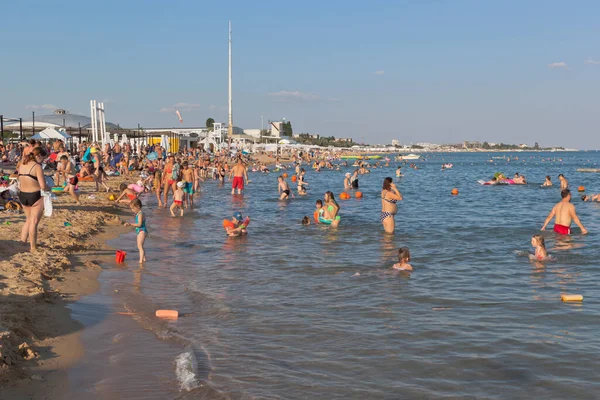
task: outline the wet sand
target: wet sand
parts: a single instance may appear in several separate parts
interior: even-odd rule
[[[106,241],[119,235],[126,230],[121,224],[121,216],[128,217],[126,205],[116,205],[108,199],[108,193],[93,193],[93,183],[85,182],[80,184],[82,205],[78,207],[68,195],[59,195],[53,202],[53,216],[48,218],[43,217],[39,226],[37,254],[29,252],[29,245],[19,241],[20,232],[25,220],[25,214],[0,213],[0,297],[0,398],[60,398],[60,390],[65,378],[64,371],[75,363],[84,352],[78,338],[83,326],[71,318],[71,311],[66,307],[81,297],[99,290],[97,278],[101,270],[97,260],[97,253],[115,254],[105,245]],[[114,191],[125,178],[116,177],[109,179],[109,184]],[[65,227],[65,221],[72,225]]]

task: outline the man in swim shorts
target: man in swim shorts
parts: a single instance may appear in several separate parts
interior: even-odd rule
[[[554,232],[564,235],[567,235],[571,233],[570,225],[572,221],[581,229],[581,233],[585,235],[589,232],[584,227],[576,214],[575,208],[573,204],[571,204],[571,194],[569,189],[563,189],[561,193],[562,200],[554,206],[541,229],[541,231],[545,231],[546,227],[551,220],[555,218]]]
[[[244,189],[244,185],[248,180],[247,173],[247,169],[243,163],[241,157],[238,157],[237,163],[231,170],[230,175],[230,179],[233,175],[232,188],[231,194],[233,195],[236,189],[238,194],[241,194]]]

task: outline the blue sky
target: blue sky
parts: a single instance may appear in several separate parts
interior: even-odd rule
[[[260,119],[291,119],[294,131],[355,138],[370,143],[389,143],[393,138],[405,143],[427,142],[446,143],[474,140],[511,143],[524,143],[600,149],[600,102],[600,1],[468,1],[424,0],[416,1],[239,1],[217,2],[187,1],[21,1],[12,3],[0,27],[4,52],[1,66],[0,113],[12,117],[49,113],[55,106],[88,116],[90,98],[105,102],[107,120],[126,126],[163,127],[180,126],[173,109],[180,109],[186,126],[203,126],[207,117],[227,121],[227,23],[232,19],[234,59],[234,124],[246,128],[260,128]]]

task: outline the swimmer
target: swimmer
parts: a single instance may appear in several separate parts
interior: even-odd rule
[[[551,178],[550,176],[546,176],[545,180],[542,186],[544,187],[548,187],[553,186],[552,181],[551,183]]]
[[[285,179],[281,174],[278,178],[278,194],[280,194],[279,200],[285,200],[289,198],[289,197],[291,193],[292,198],[294,198],[294,194],[290,191],[289,185],[285,180]]]
[[[381,200],[382,207],[380,215],[380,220],[386,233],[393,233],[395,229],[395,216],[397,212],[397,202],[402,200],[403,198],[393,181],[392,177],[386,177],[383,182],[383,185],[381,193]]]
[[[306,173],[305,169],[301,167],[300,173],[297,177],[297,186],[298,194],[301,195],[305,195],[307,194],[305,186],[309,184],[303,180]]]
[[[338,204],[335,200],[333,193],[331,191],[327,191],[324,196],[325,204],[322,215],[318,218],[320,223],[329,224],[334,228],[338,226],[340,222],[340,216],[338,215],[340,208]]]
[[[142,202],[138,199],[134,199],[130,204],[130,208],[135,214],[135,221],[133,224],[125,222],[124,226],[130,226],[136,228],[137,238],[137,245],[139,252],[140,256],[139,263],[147,262],[146,261],[144,245],[148,232],[146,226],[146,220],[144,215],[142,211]]]
[[[173,197],[173,203],[170,208],[171,215],[175,218],[174,210],[178,208],[180,209],[180,216],[183,217],[184,212],[183,203],[184,195],[183,188],[185,185],[185,183],[181,181],[177,182]]]
[[[569,189],[563,189],[561,193],[562,200],[554,206],[545,221],[540,231],[545,231],[546,227],[551,220],[555,218],[554,232],[560,234],[567,235],[571,233],[570,225],[572,221],[581,229],[581,233],[585,235],[588,232],[582,224],[576,213],[574,205],[570,203],[571,199],[571,193]]]
[[[600,194],[595,194],[593,195],[582,195],[581,197],[582,201],[592,201],[600,202]]]
[[[322,200],[318,199],[317,201],[316,199],[316,208],[313,214],[315,222],[318,223],[319,223],[319,219],[322,215],[324,211],[323,208],[323,204]]]
[[[311,223],[311,222],[308,216],[304,216],[301,222],[302,225],[310,225]]]
[[[485,182],[484,185],[497,185],[498,183],[498,181],[496,177],[493,178],[489,181]]]
[[[398,249],[398,256],[399,262],[393,265],[392,267],[394,270],[405,271],[413,271],[413,267],[409,264],[411,258],[409,249],[407,247],[403,247]]]
[[[542,261],[547,260],[548,256],[545,245],[545,241],[543,236],[539,234],[534,234],[532,237],[531,241],[531,245],[533,246],[535,250],[534,259],[538,261]]]
[[[344,189],[347,190],[352,188],[351,178],[352,174],[348,172],[345,174],[344,183]]]
[[[569,189],[568,188],[569,186],[568,181],[564,176],[563,174],[559,174],[558,177],[559,180],[561,185],[561,190]]]
[[[237,211],[233,213],[233,217],[231,221],[234,226],[232,227],[226,227],[226,231],[229,236],[238,236],[247,234],[247,227],[243,223],[243,217],[241,212]]]
[[[397,170],[396,171],[396,177],[401,177],[403,176],[401,172],[401,166],[398,166]]]

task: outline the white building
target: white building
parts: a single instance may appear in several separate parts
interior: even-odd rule
[[[256,138],[260,138],[261,136],[261,130],[259,129],[244,129],[243,132],[245,134]]]
[[[400,146],[400,141],[396,139],[394,139],[391,141],[391,145],[394,146]]]

